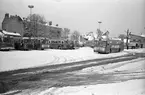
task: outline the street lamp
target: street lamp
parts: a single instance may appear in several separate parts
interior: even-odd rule
[[[31,24],[30,26],[33,25],[32,23],[32,8],[34,8],[34,6],[33,5],[28,5],[28,8],[30,8],[30,16],[29,17],[30,17],[29,19],[30,19],[30,24]],[[34,37],[35,25],[31,27],[32,30],[31,31],[33,31],[31,34],[33,34],[31,36],[33,35]],[[32,27],[34,27],[34,28],[32,28]],[[35,23],[34,23],[35,24]],[[34,30],[33,29],[34,29]]]
[[[34,6],[32,5],[28,5],[28,8],[30,8],[30,18],[31,18],[32,12],[32,8],[34,8]],[[30,19],[30,20],[31,20],[32,19]]]
[[[99,21],[98,20],[99,26],[99,31],[100,29],[100,24],[103,22]]]

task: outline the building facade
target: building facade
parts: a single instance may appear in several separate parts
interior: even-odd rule
[[[9,32],[18,33],[19,33],[22,37],[24,33],[24,31],[23,21],[20,16],[16,16],[18,15],[13,16],[11,15],[10,17],[8,13],[6,13],[4,18],[2,22],[2,29]]]
[[[140,36],[138,35],[130,34],[129,41],[129,43],[132,43],[135,47],[144,48],[145,48],[145,37]]]

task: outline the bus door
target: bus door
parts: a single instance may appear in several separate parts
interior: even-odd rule
[[[111,53],[111,44],[113,44],[109,41],[106,41],[106,46],[105,50],[106,48],[106,53]]]
[[[49,47],[50,41],[48,39],[44,39],[43,41],[42,39],[41,45],[41,49],[48,49]]]
[[[24,50],[34,49],[33,48],[33,44],[31,39],[29,38],[24,38],[22,42],[22,46]]]

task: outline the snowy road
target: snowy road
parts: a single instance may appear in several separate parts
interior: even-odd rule
[[[48,55],[53,55],[52,61],[48,64],[41,65],[41,67],[24,69],[17,70],[13,71],[3,72],[0,73],[0,81],[3,81],[9,89],[7,89],[5,94],[8,95],[14,94],[19,95],[75,95],[99,95],[113,95],[143,95],[145,94],[145,90],[143,89],[142,89],[145,85],[142,84],[145,79],[145,67],[144,69],[145,61],[145,54],[144,49],[132,50],[126,50],[120,53],[106,54],[108,55],[96,54],[90,51],[92,50],[88,48],[83,48],[74,52],[70,51],[66,51],[56,56],[51,53]],[[77,53],[81,53],[76,55],[77,57],[73,56],[73,54],[70,55],[72,56],[67,56],[71,53]],[[41,56],[45,56],[43,54],[47,55],[46,51],[42,51],[44,52]],[[87,52],[91,53],[86,56],[83,54]],[[131,89],[135,89],[138,88],[138,90],[131,92]],[[62,52],[62,51],[53,51],[54,54],[56,54],[56,52]],[[121,89],[119,89],[125,86],[126,87],[126,91],[125,88]],[[77,59],[78,56],[79,57],[80,62]],[[129,87],[127,86],[131,86],[131,88]],[[71,58],[71,61],[67,61],[70,60]],[[66,53],[69,52],[69,54]],[[103,89],[105,90],[100,90]],[[114,89],[115,91],[112,90]]]

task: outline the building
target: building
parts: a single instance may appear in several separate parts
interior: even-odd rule
[[[4,18],[2,22],[2,29],[9,32],[18,33],[23,36],[24,30],[23,21],[20,16],[14,15],[16,16],[12,16],[12,14],[10,17],[8,13],[6,13]]]
[[[6,13],[2,23],[2,30],[4,30],[9,32],[18,33],[22,36],[27,37],[25,36],[30,37],[45,37],[51,39],[60,39],[61,37],[62,32],[62,28],[58,27],[58,25],[55,26],[51,25],[47,25],[39,23],[35,21],[30,21],[26,19],[21,19],[21,17],[16,15],[14,16],[11,15],[10,17],[8,13]]]
[[[130,33],[129,42],[129,43],[135,46],[136,47],[145,48],[145,37],[137,35],[131,34]]]

